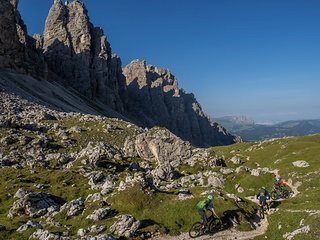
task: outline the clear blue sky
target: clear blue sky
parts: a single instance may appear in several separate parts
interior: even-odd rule
[[[193,92],[205,111],[213,117],[228,115],[245,115],[251,117],[258,122],[271,121],[275,122],[292,119],[303,119],[320,118],[320,0],[182,0],[84,0],[89,12],[90,18],[94,25],[103,27],[114,52],[121,56],[124,65],[137,58],[146,60],[150,64],[170,68],[179,80],[180,86],[188,92]],[[43,32],[46,17],[53,0],[20,0],[19,9],[28,27],[29,34]]]

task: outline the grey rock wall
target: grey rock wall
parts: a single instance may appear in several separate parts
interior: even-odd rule
[[[66,86],[70,86],[91,99],[96,99],[106,104],[119,112],[123,112],[123,104],[119,95],[119,85],[118,76],[122,73],[116,63],[121,60],[112,55],[111,47],[101,28],[94,27],[89,18],[87,10],[81,1],[74,1],[67,4],[63,5],[60,0],[55,0],[53,5],[50,10],[46,21],[44,34],[43,49],[45,58],[50,70],[52,71],[63,79],[62,84]]]
[[[25,66],[23,61],[24,55],[24,48],[19,39],[17,28],[18,23],[16,19],[20,17],[17,14],[16,8],[14,6],[9,0],[2,0],[0,3],[0,63],[0,68],[16,69],[17,70],[24,71]]]
[[[44,78],[46,74],[46,67],[40,53],[36,49],[36,47],[34,39],[28,36],[26,26],[23,21],[17,9],[18,4],[18,0],[2,0],[0,3],[0,69],[12,69],[19,72],[38,76]]]
[[[123,69],[123,74],[125,76],[129,101],[127,105],[128,111],[134,119],[142,125],[149,127],[156,126],[154,125],[165,127],[181,138],[190,141],[193,145],[203,147],[217,145],[222,145],[234,143],[237,140],[235,136],[231,135],[221,126],[212,122],[204,113],[200,105],[195,98],[193,94],[186,93],[183,89],[179,89],[178,82],[175,76],[171,74],[170,70],[156,67],[151,65],[146,66],[146,61],[134,60]]]

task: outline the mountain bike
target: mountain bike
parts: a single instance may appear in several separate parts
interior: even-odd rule
[[[203,235],[206,231],[206,229],[209,233],[213,233],[218,231],[222,229],[223,227],[222,221],[218,218],[216,218],[212,212],[209,218],[208,217],[208,222],[206,226],[205,226],[203,222],[195,222],[191,227],[189,231],[189,235],[191,238],[195,238],[200,236]]]
[[[293,193],[284,188],[277,188],[272,191],[270,195],[273,200],[277,200],[281,198],[284,199],[288,199],[291,195]]]
[[[266,213],[269,209],[269,206],[266,202],[264,203],[259,204],[259,206],[258,213],[261,219],[264,219]]]

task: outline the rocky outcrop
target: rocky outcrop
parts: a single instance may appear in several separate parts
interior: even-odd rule
[[[101,208],[96,210],[91,214],[89,215],[85,218],[93,221],[94,221],[94,222],[102,220],[108,218],[113,217],[114,213],[114,211],[112,209],[108,208]]]
[[[156,160],[158,167],[153,171],[153,176],[163,180],[172,179],[174,176],[174,167],[177,167],[181,162],[185,162],[192,158],[192,147],[189,143],[182,140],[176,136],[166,129],[153,128],[141,134],[136,136],[135,139],[127,138],[124,146],[124,150],[125,154],[129,157],[134,157],[138,156],[143,159],[150,160]]]
[[[292,163],[293,165],[293,166],[301,168],[306,168],[310,166],[309,163],[303,160],[298,160],[300,161],[296,161]]]
[[[24,191],[22,190],[18,190],[18,192],[14,196],[20,198],[14,202],[12,207],[9,212],[8,217],[22,216],[25,215],[36,218],[45,215],[48,211],[49,208],[56,208],[56,209],[60,208],[61,204],[63,200],[55,196],[43,192],[37,193]]]
[[[237,156],[233,156],[230,160],[232,163],[238,165],[242,163],[241,159]]]
[[[84,229],[82,228],[78,230],[77,234],[80,238],[81,236],[81,240],[115,240],[115,239],[112,235],[108,234],[103,234],[94,236],[86,235],[87,234],[95,233],[96,234],[105,231],[105,226],[98,226],[94,225],[86,229]]]
[[[194,145],[203,147],[208,146],[229,144],[233,143],[238,139],[226,132],[224,128],[216,123],[211,122],[209,118],[204,113],[200,105],[196,100],[193,94],[189,94],[178,87],[178,82],[175,76],[167,69],[158,68],[151,65],[147,66],[145,61],[135,60],[125,67],[123,71],[126,81],[129,101],[127,106],[129,114],[139,123],[144,126],[150,127],[155,126],[160,126],[165,127],[181,138],[190,142]]]
[[[138,156],[143,159],[150,160],[156,160],[159,166],[170,161],[174,166],[178,166],[181,162],[189,159],[192,155],[192,147],[189,143],[182,140],[176,136],[166,129],[153,128],[143,133],[138,135],[133,139],[129,137],[126,141],[124,145],[124,151],[127,156],[132,157]]]
[[[121,82],[123,87],[124,83],[121,77],[121,62],[119,58],[112,54],[110,46],[102,29],[93,26],[89,19],[87,10],[81,1],[74,1],[63,5],[60,0],[55,0],[47,18],[45,28],[43,40],[43,49],[46,62],[48,63],[49,69],[62,78],[64,86],[72,87],[91,99],[96,99],[121,112],[123,111],[123,105],[119,95],[119,91]]]
[[[66,217],[69,218],[80,215],[83,212],[84,208],[84,199],[80,198],[78,199],[76,199],[64,204],[60,209],[60,212],[67,210]]]
[[[84,159],[83,162],[90,165],[99,167],[103,165],[103,160],[117,159],[120,160],[122,159],[122,154],[120,150],[109,144],[103,143],[105,142],[100,142],[95,146],[93,146],[93,142],[89,142],[86,148],[83,149],[79,154],[78,158],[80,159]]]
[[[215,172],[211,172],[207,174],[209,175],[207,181],[208,182],[207,186],[215,188],[223,188],[223,187],[225,183],[225,181],[223,177],[219,174]]]
[[[129,215],[123,215],[119,216],[117,221],[110,227],[110,231],[115,234],[121,237],[132,238],[138,229],[140,225],[140,221],[136,220],[133,216]]]
[[[63,236],[62,234],[56,233],[51,233],[47,230],[38,229],[37,231],[32,234],[29,238],[30,239],[47,240],[51,239],[58,240],[70,240],[70,238],[68,237]]]
[[[101,235],[89,236],[91,235],[86,236],[82,236],[81,239],[82,240],[115,240],[117,239],[112,236],[113,235],[107,234],[99,234]],[[88,229],[80,229],[78,233],[84,235],[82,234],[88,233],[86,232],[90,231],[90,229],[86,230]],[[81,236],[80,234],[79,236]]]
[[[31,221],[29,220],[28,222],[20,226],[17,230],[17,232],[23,232],[29,229],[30,228],[42,229],[43,228],[42,225],[37,222]]]

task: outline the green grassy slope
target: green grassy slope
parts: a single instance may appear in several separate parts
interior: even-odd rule
[[[118,212],[131,214],[142,222],[141,231],[157,231],[173,235],[186,232],[192,223],[200,219],[195,206],[198,201],[204,197],[200,194],[208,191],[213,192],[216,197],[214,201],[218,214],[222,216],[225,212],[235,212],[240,213],[241,224],[238,229],[244,231],[250,231],[250,225],[245,221],[244,216],[253,214],[257,206],[245,198],[255,194],[261,186],[266,186],[271,190],[275,175],[271,173],[262,173],[258,176],[254,176],[247,171],[234,172],[238,167],[253,169],[262,168],[278,169],[281,176],[286,180],[301,184],[298,188],[300,193],[294,198],[283,201],[276,206],[277,212],[268,217],[270,224],[266,234],[256,239],[281,239],[284,234],[294,231],[303,225],[309,225],[311,230],[307,235],[298,235],[293,239],[318,239],[320,228],[319,224],[320,214],[309,214],[304,210],[320,210],[319,186],[320,166],[320,135],[288,138],[262,142],[236,144],[231,146],[217,147],[210,149],[213,153],[225,156],[227,167],[234,171],[224,176],[226,180],[225,188],[219,189],[195,186],[188,188],[193,197],[182,201],[177,197],[179,188],[164,192],[158,192],[143,188],[138,184],[121,192],[104,196],[104,200],[111,204],[111,208]],[[117,184],[127,176],[135,174],[127,168],[130,163],[142,161],[138,159],[113,160],[114,168],[93,168],[89,166],[83,166],[78,159],[70,169],[59,169],[54,160],[50,163],[50,167],[46,168],[35,166],[32,171],[28,168],[18,169],[8,167],[0,168],[0,224],[5,224],[8,230],[0,232],[0,239],[27,239],[33,231],[29,230],[21,234],[14,231],[21,225],[27,221],[26,217],[7,218],[7,214],[14,200],[12,196],[20,188],[39,192],[35,185],[40,183],[47,186],[44,191],[63,198],[68,201],[81,197],[85,198],[91,193],[98,192],[90,189],[87,178],[80,173],[80,168],[90,168],[101,171],[106,175],[110,174],[117,175],[116,180]],[[139,129],[124,122],[112,120],[79,122],[78,119],[66,119],[59,121],[43,121],[47,124],[59,123],[66,129],[76,126],[81,128],[81,132],[71,133],[70,137],[75,143],[69,148],[64,147],[59,136],[50,131],[46,134],[53,139],[52,144],[59,145],[58,152],[78,151],[87,145],[89,141],[97,142],[102,141],[122,147],[126,136],[132,136],[138,133]],[[67,230],[74,236],[79,228],[88,227],[94,224],[109,227],[116,219],[104,220],[94,223],[85,219],[92,211],[101,207],[99,201],[94,203],[87,203],[84,213],[68,220],[63,212],[56,215],[55,220],[61,223],[63,227],[50,227],[45,225],[45,228],[53,232],[62,232]],[[182,165],[177,168],[181,175],[209,171],[220,172],[221,167],[212,168],[204,164],[198,164],[193,167]],[[14,150],[25,151],[17,142],[8,146],[1,146],[4,153]],[[238,205],[231,199],[226,197],[227,193],[233,193],[246,200]],[[291,163],[297,160],[305,160],[311,165],[306,168],[296,168]],[[244,162],[240,165],[232,164],[229,159],[236,155]],[[108,132],[103,131],[108,123],[116,127]],[[0,129],[0,139],[8,134],[7,129]],[[31,131],[18,130],[22,134],[33,137]],[[235,185],[241,186],[245,191],[239,192],[235,189]],[[33,220],[43,222],[42,218]]]
[[[286,180],[291,179],[293,183],[299,183],[302,185],[298,187],[299,194],[293,198],[281,202],[276,213],[271,215],[269,219],[270,225],[266,234],[256,239],[282,239],[283,235],[296,229],[300,228],[300,223],[303,219],[303,225],[310,225],[311,232],[306,235],[297,235],[294,239],[320,239],[320,213],[315,214],[304,212],[307,210],[320,210],[320,179],[320,135],[313,135],[311,136],[286,138],[272,141],[267,141],[260,143],[243,143],[230,146],[213,148],[212,150],[220,154],[224,154],[227,158],[233,156],[235,152],[244,160],[243,166],[254,168],[258,165],[261,167],[267,167],[279,170],[279,174]],[[238,183],[245,189],[244,193],[238,194],[244,196],[249,196],[253,194],[253,189],[255,190],[260,186],[266,186],[271,190],[274,177],[265,175],[257,177],[246,174],[242,176],[231,177],[227,186],[229,186],[229,191],[235,191],[232,185]],[[298,160],[305,160],[311,165],[306,168],[297,168],[291,163]]]

